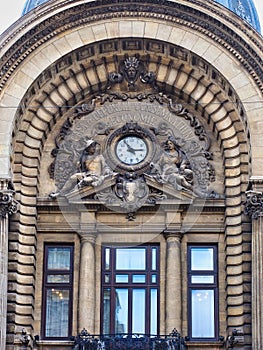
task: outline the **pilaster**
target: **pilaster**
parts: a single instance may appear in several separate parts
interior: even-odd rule
[[[247,199],[245,204],[244,213],[252,218],[252,348],[255,350],[259,350],[263,349],[263,334],[262,330],[263,326],[263,296],[262,292],[263,288],[263,194],[259,190],[263,182],[261,184],[257,181],[253,185],[254,190],[246,191]]]
[[[8,224],[9,216],[17,211],[17,201],[14,200],[14,196],[15,192],[11,183],[9,179],[0,179],[0,349],[4,350],[6,347],[6,328],[7,306],[7,287],[8,265]]]

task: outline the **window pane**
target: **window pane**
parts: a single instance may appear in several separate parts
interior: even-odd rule
[[[135,333],[145,333],[145,289],[134,289],[133,292],[132,313],[132,332]]]
[[[69,290],[53,289],[51,290],[47,290],[46,311],[46,324],[45,337],[68,337],[68,329],[69,307]]]
[[[130,276],[126,275],[116,275],[115,280],[116,278],[116,283],[128,283],[128,277]]]
[[[70,276],[68,275],[48,275],[47,280],[48,283],[69,283],[70,281]]]
[[[145,270],[146,266],[146,252],[144,248],[132,248],[128,249],[124,248],[119,248],[121,249],[116,249],[116,269],[119,270]]]
[[[192,276],[191,279],[191,283],[202,284],[214,284],[214,276],[203,276],[195,275],[197,276]]]
[[[191,269],[194,270],[207,270],[211,271],[214,270],[213,255],[213,248],[209,248],[202,247],[198,248],[191,248]]]
[[[152,270],[156,270],[157,264],[157,250],[156,248],[152,248]]]
[[[192,295],[191,299],[192,307],[192,338],[215,338],[214,313],[214,290],[192,290]]]
[[[48,250],[48,262],[47,266],[49,270],[55,270],[53,269],[60,270],[70,270],[70,257],[71,249],[68,247],[49,247]]]
[[[135,283],[145,283],[145,279],[146,279],[145,275],[133,275],[132,278],[132,282]]]
[[[155,274],[153,274],[151,278],[152,278],[152,283],[156,283],[157,281],[157,275]]]
[[[110,289],[105,289],[103,295],[103,333],[105,334],[109,334],[110,332]]]
[[[109,274],[105,274],[105,283],[109,283],[110,281],[110,275]]]
[[[150,329],[150,333],[154,335],[157,334],[157,289],[151,289],[151,308]]]
[[[108,270],[109,270],[110,266],[110,250],[111,249],[107,248],[105,250],[105,269]]]
[[[116,289],[115,302],[115,333],[127,333],[128,331],[128,289]]]

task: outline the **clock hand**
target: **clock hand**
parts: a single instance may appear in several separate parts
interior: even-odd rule
[[[132,149],[136,152],[137,151],[144,151],[144,149]]]
[[[133,154],[134,156],[135,154],[135,150],[128,144],[126,140],[124,140],[125,145],[126,143],[127,149],[128,152]]]

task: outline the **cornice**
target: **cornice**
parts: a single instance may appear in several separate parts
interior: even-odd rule
[[[70,1],[65,1],[49,6],[45,6],[45,11],[39,13],[36,17],[38,23],[24,34],[27,24],[21,26],[21,36],[6,52],[2,57],[2,64],[0,68],[0,89],[1,91],[12,74],[16,69],[34,50],[55,37],[74,28],[98,21],[119,18],[142,18],[163,20],[167,23],[175,23],[182,26],[203,34],[216,42],[238,60],[252,77],[263,93],[263,61],[256,51],[248,42],[251,41],[259,50],[263,51],[262,45],[254,38],[258,38],[255,31],[253,35],[248,34],[248,30],[253,33],[251,27],[246,24],[242,26],[237,22],[221,13],[217,10],[218,6],[195,0],[188,1],[187,4],[174,2],[170,2],[163,0],[152,0],[149,4],[142,0],[133,1],[129,0],[119,0],[115,1],[107,0],[78,4],[72,0]],[[0,48],[2,51],[7,46],[11,39],[6,39]],[[244,34],[244,38],[230,27],[235,27]],[[19,30],[13,32],[11,36],[13,39],[19,35]],[[212,13],[224,19],[225,23],[220,22]],[[201,12],[203,8],[206,12]],[[228,26],[224,23],[231,24]],[[44,17],[43,21],[39,21]],[[195,6],[188,6],[191,4]]]

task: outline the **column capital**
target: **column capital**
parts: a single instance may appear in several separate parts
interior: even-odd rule
[[[5,218],[7,214],[8,215],[11,215],[17,212],[18,203],[14,198],[15,191],[12,183],[10,179],[0,179],[0,217]]]
[[[181,241],[182,238],[184,233],[182,231],[178,230],[170,230],[168,229],[163,231],[163,234],[166,240],[177,240]]]
[[[250,190],[246,192],[246,196],[247,198],[244,204],[244,214],[249,216],[253,219],[257,219],[261,216],[263,215],[263,196],[262,192],[255,191],[251,190]]]
[[[80,230],[79,235],[81,239],[81,242],[88,242],[94,244],[96,242],[97,232],[90,232],[84,231],[86,232],[81,231]]]

